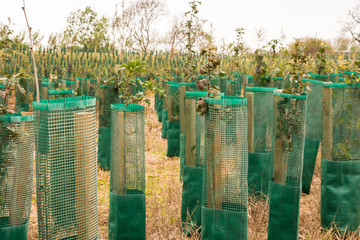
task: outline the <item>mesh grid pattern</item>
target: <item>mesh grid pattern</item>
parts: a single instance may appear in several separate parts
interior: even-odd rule
[[[185,152],[190,151],[192,156],[195,164],[194,167],[199,167],[203,165],[204,155],[204,151],[205,127],[204,129],[205,123],[205,117],[196,112],[196,102],[199,97],[204,97],[206,94],[206,92],[196,91],[185,92],[185,115],[186,113],[185,120]],[[191,138],[193,146],[189,146],[187,143]],[[189,156],[188,152],[185,156]],[[186,161],[185,160],[185,164],[188,165]]]
[[[207,98],[208,107],[208,111],[205,115],[205,142],[203,172],[203,197],[202,201],[203,207],[214,209],[221,209],[235,211],[247,211],[247,178],[248,164],[247,127],[247,114],[246,99],[235,97],[224,97],[221,99],[215,99]]]
[[[252,126],[254,126],[254,142],[253,144],[255,152],[271,152],[272,150],[273,121],[273,91],[277,88],[257,87],[247,87],[245,91],[254,93],[254,122]]]
[[[102,127],[110,127],[111,112],[110,105],[120,103],[121,99],[118,92],[114,87],[110,86],[100,86],[99,89],[99,126]]]
[[[144,107],[139,105],[128,105],[126,108],[123,104],[111,105],[112,110],[111,117],[112,124],[111,125],[111,175],[110,188],[113,193],[120,194],[126,194],[130,192],[145,192],[145,146],[144,127],[145,123],[144,114]]]
[[[277,183],[289,186],[300,186],[302,177],[303,151],[304,153],[305,135],[306,95],[293,95],[285,94],[275,91],[274,94],[274,126],[273,143],[274,149],[273,156],[273,160],[270,165],[270,176],[274,176],[274,181]]]
[[[39,232],[39,239],[98,239],[97,187],[96,137],[96,124],[95,105],[96,99],[91,97],[75,97],[52,100],[44,100],[39,103],[33,102],[35,118],[35,142],[36,164],[36,185]]]
[[[307,82],[309,82],[309,86],[311,90],[307,92],[307,105],[306,128],[306,137],[321,140],[322,138],[322,103],[321,105],[322,99],[322,94],[323,96],[322,89],[322,81],[314,80],[307,80],[303,79],[302,81]]]
[[[323,136],[324,146],[322,149],[322,158],[329,160],[360,160],[360,111],[359,107],[360,103],[360,84],[354,85],[356,84],[334,83],[332,84],[324,83],[323,87],[324,115],[324,123]],[[325,107],[327,103],[331,106],[329,108]]]
[[[185,86],[185,91],[192,91],[196,89],[196,83],[169,83],[168,102],[168,110],[170,110],[172,114],[171,113],[172,118],[169,120],[174,121],[179,121],[180,110],[179,95],[179,86]]]
[[[27,93],[23,94],[19,91],[17,91],[15,92],[16,100],[16,107],[17,111],[29,111],[30,94],[31,88],[30,89],[31,80],[29,79],[24,78],[20,78],[18,83],[21,85],[26,92]]]
[[[205,127],[204,129],[205,123],[205,117],[198,113],[196,113],[196,122],[195,126],[196,132],[196,167],[199,167],[203,165],[204,160],[204,156],[205,150],[204,152],[205,144]]]
[[[27,116],[21,117],[21,115],[17,113],[10,116],[4,116],[0,117],[0,228],[21,225],[25,223],[29,220],[32,196],[33,174],[34,140],[33,142],[34,132],[34,122],[32,116]]]

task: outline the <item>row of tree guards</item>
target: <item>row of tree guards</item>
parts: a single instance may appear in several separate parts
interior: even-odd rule
[[[0,116],[0,162],[1,166],[0,183],[0,235],[6,239],[27,239],[27,235],[32,197],[33,167],[34,151],[36,167],[36,193],[38,217],[38,233],[39,239],[98,239],[97,165],[96,140],[96,98],[88,96],[75,97],[45,100],[31,103],[35,114],[24,112]],[[145,239],[145,192],[144,106],[134,105],[113,104],[110,108],[111,114],[110,161],[111,173],[110,186],[109,239]]]
[[[360,225],[360,195],[358,194],[360,173],[360,129],[360,110],[356,107],[360,102],[360,84],[335,83],[312,79],[303,79],[312,90],[300,95],[286,94],[274,87],[254,87],[247,77],[241,77],[242,83],[228,81],[219,98],[207,98],[208,112],[203,116],[196,112],[196,102],[199,97],[204,97],[207,92],[199,92],[188,87],[191,83],[187,85],[162,81],[167,96],[155,95],[155,107],[162,124],[162,136],[168,139],[168,146],[176,142],[167,133],[170,121],[179,121],[180,132],[179,136],[180,174],[183,184],[181,217],[183,232],[188,236],[201,229],[202,239],[247,239],[247,194],[269,195],[269,218],[268,239],[298,239],[299,215],[301,192],[309,194],[317,156],[321,144],[321,224],[325,229],[335,225],[342,234],[357,230]],[[246,86],[243,99],[239,95],[238,86]]]
[[[273,88],[246,87],[244,97],[237,96],[245,78],[241,76],[238,81],[228,81],[224,85],[220,79],[213,79],[211,84],[217,84],[224,93],[215,98],[207,98],[208,112],[202,116],[196,112],[195,102],[198,97],[202,97],[207,93],[195,91],[194,84],[162,81],[168,94],[163,97],[156,95],[156,108],[165,128],[163,133],[171,141],[178,141],[167,152],[181,155],[181,176],[183,183],[183,197],[181,213],[183,232],[188,236],[201,227],[202,239],[247,239],[247,206],[248,192],[267,194],[270,200],[268,239],[298,239],[299,193],[309,191],[319,145],[322,144],[321,165],[322,177],[321,208],[321,224],[326,228],[334,224],[343,232],[356,230],[360,224],[359,166],[360,146],[360,110],[356,107],[360,102],[360,84],[330,83],[314,80],[304,80],[310,83],[312,90],[305,95],[289,95]],[[108,93],[112,87],[99,87],[95,81],[88,81],[94,88],[99,101],[99,143],[104,134],[100,132],[101,127],[108,128],[108,153],[96,153],[96,97],[83,96],[43,100],[32,104],[34,115],[23,112],[0,117],[0,165],[0,235],[10,239],[26,239],[31,205],[33,155],[35,151],[36,173],[36,185],[39,239],[98,239],[97,182],[97,162],[101,163],[103,156],[108,159],[111,172],[110,186],[109,239],[145,239],[145,197],[144,106],[115,104],[117,97]],[[83,87],[82,94],[90,94],[91,88]],[[175,132],[170,122],[178,127]]]

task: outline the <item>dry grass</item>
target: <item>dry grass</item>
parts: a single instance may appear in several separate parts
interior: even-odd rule
[[[167,141],[161,138],[161,124],[157,120],[156,113],[153,108],[154,104],[153,99],[150,107],[146,107],[146,123],[145,134],[146,144],[145,148],[146,152],[146,225],[147,239],[153,240],[162,239],[166,240],[171,239],[186,239],[181,232],[181,222],[180,218],[182,185],[179,179],[179,158],[172,158],[166,157],[166,153]],[[337,230],[331,229],[326,231],[321,229],[320,224],[320,190],[321,186],[320,169],[320,158],[318,157],[310,195],[302,195],[301,199],[299,231],[299,239],[346,239],[337,234],[333,234]],[[252,196],[249,197],[248,212],[249,239],[255,239],[262,240],[267,238],[268,214],[268,202],[266,197],[262,198]],[[110,173],[98,169],[98,200],[99,222],[99,240],[108,238],[109,183]],[[37,223],[35,186],[34,182],[33,204],[32,205],[28,239],[38,239]],[[360,239],[359,232],[345,238],[348,240]],[[200,236],[193,236],[192,239],[200,239]]]

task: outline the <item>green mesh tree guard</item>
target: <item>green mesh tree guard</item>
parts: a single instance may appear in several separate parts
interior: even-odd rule
[[[158,101],[156,105],[157,110],[158,120],[160,122],[162,122],[162,113],[163,109],[164,95],[157,93],[156,94],[158,97]],[[159,86],[163,87],[164,89],[164,81],[163,77],[162,77],[158,79],[158,82]]]
[[[97,82],[97,80],[95,79],[86,79],[86,95],[89,96],[96,96]]]
[[[184,126],[184,133],[179,136],[181,140],[180,144],[182,151],[180,162],[180,172],[183,179],[182,204],[181,211],[182,227],[184,234],[188,236],[199,230],[201,223],[201,211],[202,189],[202,171],[204,142],[205,134],[204,130],[205,122],[205,117],[196,112],[196,102],[199,97],[204,97],[207,92],[192,91],[194,92],[185,92],[185,98],[184,105],[185,109]]]
[[[48,91],[49,99],[55,99],[64,98],[73,97],[74,95],[74,90],[69,89],[67,90],[63,89],[59,90],[53,89],[49,89]]]
[[[43,100],[39,102],[33,102],[33,106],[35,118],[35,143],[36,165],[36,186],[39,239],[98,239],[97,180],[96,141],[96,99],[92,97],[73,97],[68,98],[49,100]]]
[[[342,82],[341,81],[343,75],[342,74],[338,74],[330,73],[329,76],[329,80],[334,83]]]
[[[168,104],[169,88],[169,84],[172,82],[164,82],[164,93],[165,93],[163,102],[162,119],[161,123],[162,121],[161,137],[167,139],[167,135],[168,121]]]
[[[273,128],[273,93],[276,88],[260,87],[245,87],[248,111],[248,147],[249,151],[248,176],[249,193],[261,193],[268,194],[268,183],[271,179],[269,173],[269,168],[273,147],[272,148]]]
[[[30,96],[31,88],[31,79],[21,78],[19,80],[19,85],[21,85],[24,89],[26,92],[26,94],[22,94],[20,91],[16,91],[15,93],[16,99],[16,110],[20,112],[23,111],[29,111]]]
[[[110,144],[109,146],[110,138],[110,133],[111,111],[111,104],[116,104],[121,103],[121,99],[117,90],[112,86],[100,86],[99,89],[99,121],[98,144],[98,162],[100,166],[103,170],[110,170]]]
[[[270,78],[272,79],[272,86],[270,87],[274,87],[280,89],[282,89],[283,88],[284,78],[280,77],[274,77]]]
[[[360,84],[330,83],[323,83],[323,138],[322,149],[321,200],[321,220],[322,226],[326,228],[333,224],[342,232],[349,231],[355,231],[360,225],[360,184],[359,180],[360,176],[360,112],[359,108],[360,100]]]
[[[247,137],[247,114],[246,99],[238,97],[222,97],[221,99],[211,98],[207,98],[208,107],[208,111],[205,115],[205,142],[203,172],[203,182],[201,231],[202,239],[247,239],[247,200],[248,196],[247,181],[248,150]]]
[[[243,76],[242,76],[243,74],[238,72],[234,72],[234,75],[236,80],[236,84],[235,88],[236,96],[241,96],[241,85],[243,84],[242,82]]]
[[[270,181],[269,196],[269,216],[268,239],[298,239],[298,231],[299,207],[300,198],[305,137],[306,101],[306,95],[293,95],[282,93],[282,90],[274,90],[274,108],[273,106],[274,116],[273,121],[274,125],[273,142],[273,155],[270,164],[270,177],[274,179],[274,183]],[[278,230],[281,225],[281,231]]]
[[[0,239],[26,240],[27,236],[32,197],[33,175],[34,143],[34,120],[33,115],[29,115],[22,113],[15,113],[13,114],[0,116]]]
[[[306,135],[304,152],[302,184],[302,192],[309,194],[317,157],[318,152],[320,143],[322,139],[322,126],[323,122],[322,113],[322,86],[323,82],[318,80],[313,80],[303,79],[303,82],[308,82],[311,91],[307,91],[307,103],[306,126]]]
[[[40,98],[43,99],[49,99],[49,90],[54,88],[54,83],[50,82],[42,82],[40,86]]]
[[[84,92],[82,91],[84,91],[83,80],[80,78],[76,78],[75,81],[75,95],[78,96],[84,96]]]
[[[232,81],[228,80],[230,81],[226,81],[226,87],[225,92],[224,90],[226,96],[237,96],[236,91],[236,81]],[[240,96],[239,94],[238,96]]]
[[[327,75],[314,74],[310,73],[311,78],[315,80],[327,82],[329,80],[329,76]]]
[[[4,104],[4,98],[0,96],[0,104]],[[5,85],[1,84],[0,85],[0,90],[4,90],[5,89]]]
[[[67,89],[76,90],[75,88],[76,82],[67,80],[61,80],[60,83],[61,81],[61,86],[63,89]]]
[[[196,89],[196,83],[169,83],[168,86],[167,108],[168,114],[167,140],[167,156],[171,157],[180,155],[180,107],[179,90],[179,86],[185,86],[185,90],[189,91]]]
[[[109,239],[145,239],[145,193],[145,144],[144,129],[145,125],[144,112],[144,106],[138,105],[133,105],[113,104],[111,107],[111,165],[110,188],[109,232]]]

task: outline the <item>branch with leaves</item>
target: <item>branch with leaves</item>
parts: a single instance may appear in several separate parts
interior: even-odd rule
[[[146,72],[146,64],[138,59],[136,59],[122,65],[117,66],[117,76],[112,78],[109,82],[105,84],[114,86],[117,91],[119,91],[121,97],[124,101],[125,107],[129,104],[138,104],[143,101],[149,105],[150,103],[150,99],[148,99],[147,94],[149,91],[153,91],[159,93],[163,95],[165,90],[156,84],[154,84],[152,80],[148,80],[144,81],[140,79],[141,74]]]

